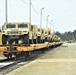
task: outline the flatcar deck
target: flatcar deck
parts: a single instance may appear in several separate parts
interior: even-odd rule
[[[9,59],[12,58],[13,54],[15,56],[13,57],[18,57],[19,54],[24,53],[21,55],[25,54],[23,55],[27,56],[31,55],[31,52],[39,50],[46,50],[44,49],[48,48],[61,45],[63,43],[61,42],[54,42],[50,43],[48,42],[44,42],[46,43],[34,44],[20,44],[6,45],[0,45],[0,52],[3,52],[3,55]]]
[[[34,50],[46,48],[54,46],[61,45],[63,43],[59,42],[55,42],[51,43],[46,42],[46,43],[39,44],[35,44],[25,45],[24,44],[18,45],[0,45],[0,52],[14,52],[27,51],[33,51]]]

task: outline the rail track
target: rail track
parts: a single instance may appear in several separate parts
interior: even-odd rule
[[[9,59],[5,60],[2,60],[0,63],[0,75],[4,75],[9,72],[10,72],[15,69],[30,62],[37,58],[38,57],[40,57],[38,56],[44,53],[45,52],[38,51],[36,52],[30,56],[26,58],[24,57],[21,58],[16,60],[12,59],[14,60],[7,60]],[[11,69],[9,69],[13,67],[14,67],[16,68]],[[23,62],[25,63],[22,63]],[[17,67],[15,67],[15,66],[16,66]]]
[[[37,54],[30,56],[26,58],[23,57],[17,60],[13,60],[11,59],[11,60],[9,60],[7,59],[7,60],[3,60],[0,62],[0,71],[1,69],[4,69],[17,64],[21,62],[26,61],[31,59],[34,59],[34,57],[36,58],[38,56]],[[1,64],[3,64],[1,65]],[[2,66],[3,65],[3,66]]]

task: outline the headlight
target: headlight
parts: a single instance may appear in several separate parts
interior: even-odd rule
[[[21,34],[21,32],[18,33]]]
[[[2,32],[5,33],[5,31]]]
[[[7,34],[10,34],[10,32],[7,32]]]
[[[18,31],[20,33],[23,31]]]
[[[28,31],[24,31],[22,32],[26,32]]]
[[[39,37],[41,34],[38,34]]]

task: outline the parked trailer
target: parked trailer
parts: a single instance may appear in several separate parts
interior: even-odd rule
[[[48,48],[61,45],[63,43],[61,42],[52,42],[54,43],[44,42],[46,43],[34,44],[24,44],[10,45],[0,45],[0,52],[3,52],[3,55],[9,59],[13,58],[12,57],[12,56],[16,57],[21,54],[27,56],[31,55],[31,52],[39,50],[46,50],[44,49]]]

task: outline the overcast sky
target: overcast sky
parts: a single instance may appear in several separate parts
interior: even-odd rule
[[[32,18],[31,20],[32,24],[37,24],[38,27],[40,27],[40,10],[43,6],[44,7],[43,12],[43,16],[44,16],[42,20],[42,24],[43,26],[41,27],[46,27],[46,16],[49,15],[50,15],[48,18],[48,27],[51,27],[53,31],[54,28],[54,31],[58,31],[62,32],[69,31],[74,31],[76,28],[76,0],[31,0],[34,7],[36,11],[35,12],[32,6],[32,14],[31,18]],[[18,21],[25,22],[29,22],[29,0],[22,0],[26,2],[27,3],[24,3],[20,0],[8,0],[8,22],[12,22],[10,21],[16,22],[20,22]],[[0,26],[2,26],[5,21],[5,0],[0,0]],[[49,23],[51,22],[52,19],[53,21],[53,23]],[[36,12],[37,10],[37,14]],[[53,24],[54,22],[54,26]]]

